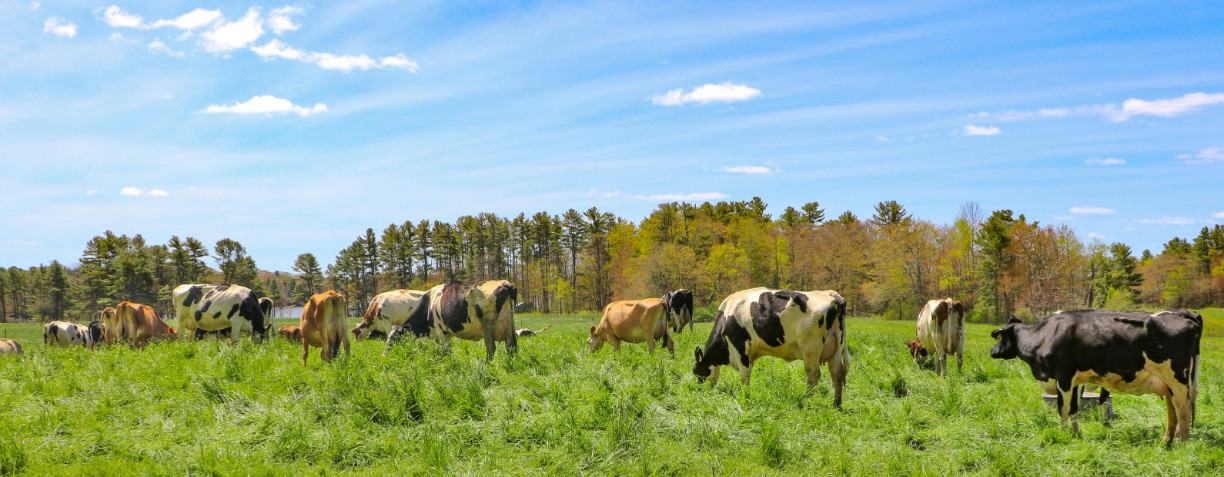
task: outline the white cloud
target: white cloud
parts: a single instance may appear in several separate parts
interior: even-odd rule
[[[167,191],[159,189],[153,189],[149,191],[148,195],[151,196],[168,196],[169,194]]]
[[[60,37],[73,38],[77,32],[77,25],[67,22],[55,17],[50,17],[45,20],[44,25],[44,33],[51,33]]]
[[[290,6],[286,6],[272,10],[269,14],[268,24],[275,34],[280,35],[287,31],[294,31],[299,29],[301,26],[293,22],[291,16],[296,15],[300,15],[305,12],[302,8]]]
[[[135,187],[125,187],[120,190],[120,195],[131,196],[138,196],[143,193],[142,189]]]
[[[111,27],[144,28],[142,16],[124,13],[117,5],[113,5],[104,10],[104,19]]]
[[[228,113],[233,114],[283,114],[292,113],[304,116],[326,111],[326,106],[320,102],[309,108],[295,105],[289,100],[267,95],[258,95],[245,102],[237,103],[233,105],[211,105],[200,112],[214,114]]]
[[[1073,214],[1116,214],[1116,211],[1108,208],[1091,206],[1078,206],[1070,208],[1069,212]]]
[[[1213,217],[1218,218],[1224,218],[1224,211],[1223,211],[1221,212],[1220,212],[1213,214]]]
[[[201,8],[197,8],[172,20],[168,20],[164,19],[155,21],[150,27],[154,29],[169,26],[184,30],[190,32],[194,29],[211,25],[223,19],[223,16],[219,10],[205,10]]]
[[[87,195],[95,195],[97,191],[95,190],[88,190],[84,193]]]
[[[179,51],[175,51],[159,39],[157,39],[146,45],[150,52],[157,53],[163,53],[173,57],[183,57],[184,53]]]
[[[990,136],[999,134],[1002,132],[998,127],[992,126],[985,127],[972,125],[966,125],[964,128],[964,134],[971,136]]]
[[[109,41],[114,42],[120,42],[124,40],[123,36],[119,33],[114,33],[109,37]]]
[[[263,23],[258,8],[252,7],[241,20],[235,22],[219,21],[215,27],[202,34],[202,43],[206,50],[215,53],[224,53],[245,47],[255,41],[264,34]]]
[[[886,137],[882,135],[878,135],[875,139],[876,142],[882,142],[886,143],[893,142],[893,139]]]
[[[1197,221],[1193,218],[1177,217],[1162,217],[1155,219],[1136,219],[1136,223],[1147,224],[1172,225],[1192,225]]]
[[[1051,108],[1049,109],[1041,109],[1037,111],[1006,111],[995,115],[999,120],[1006,121],[1010,121],[1037,118],[1060,117],[1068,115],[1070,110],[1063,108]],[[987,112],[978,114],[983,117],[988,116]]]
[[[753,175],[772,175],[775,171],[767,167],[742,165],[744,166],[724,166],[719,168],[718,170],[723,172]]]
[[[1197,110],[1207,106],[1224,103],[1224,94],[1207,94],[1200,92],[1188,94],[1178,98],[1147,101],[1134,98],[1126,100],[1123,104],[1121,112],[1127,118],[1140,115],[1150,115],[1164,117],[1176,116]]]
[[[732,102],[749,100],[760,95],[760,90],[744,85],[734,84],[730,82],[719,84],[706,84],[695,89],[690,93],[684,93],[682,89],[671,90],[664,94],[651,96],[651,100],[654,105],[672,106],[694,102],[704,104],[712,102]]]
[[[1178,158],[1183,159],[1186,164],[1209,164],[1219,162],[1224,162],[1224,147],[1212,147],[1201,150],[1191,158],[1191,155],[1179,155]]]
[[[1104,158],[1095,157],[1084,160],[1085,165],[1101,165],[1105,166],[1116,165],[1122,165],[1127,163],[1127,161],[1123,159],[1115,158]]]
[[[366,55],[353,56],[347,55],[335,55],[328,53],[306,52],[292,47],[277,39],[273,39],[265,45],[253,47],[250,49],[264,59],[279,58],[310,63],[314,64],[325,69],[349,72],[354,69],[367,70],[374,68],[397,68],[406,69],[414,73],[418,70],[418,64],[400,53],[394,56],[384,57],[377,60],[371,58]]]
[[[1104,235],[1098,234],[1094,232],[1091,232],[1088,234],[1088,238],[1099,240],[1107,239],[1108,237]]]
[[[33,1],[28,4],[30,10],[38,10],[42,4],[38,1]]]

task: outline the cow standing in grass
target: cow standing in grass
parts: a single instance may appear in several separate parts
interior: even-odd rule
[[[1174,310],[1155,313],[1078,310],[1055,313],[1034,323],[1025,324],[1013,318],[1005,327],[994,330],[990,335],[998,342],[989,353],[995,359],[1020,359],[1028,364],[1034,377],[1047,393],[1056,395],[1062,426],[1070,419],[1073,433],[1078,434],[1077,414],[1082,385],[1097,385],[1112,392],[1139,395],[1151,393],[1164,397],[1166,403],[1167,423],[1164,441],[1167,445],[1176,436],[1184,441],[1189,438],[1189,429],[1193,422],[1198,391],[1199,354],[1203,323],[1202,315],[1188,310]]]
[[[322,293],[313,295],[304,306],[300,322],[300,329],[303,350],[302,357],[302,362],[305,367],[311,346],[322,348],[321,357],[324,362],[329,362],[338,355],[342,346],[346,355],[350,353],[350,345],[346,331],[346,317],[347,303],[344,297],[334,290],[329,290]]]
[[[605,306],[599,323],[595,326],[591,326],[587,342],[589,351],[593,353],[599,350],[605,342],[610,343],[615,351],[620,351],[620,342],[637,343],[646,342],[649,354],[654,352],[656,340],[661,339],[674,359],[674,344],[668,328],[668,305],[664,300],[656,298],[648,298],[640,300],[625,300],[615,301]]]
[[[666,302],[669,309],[669,323],[675,333],[681,333],[685,325],[688,324],[691,332],[694,326],[693,321],[694,301],[692,292],[686,289],[679,289],[667,293],[661,299]]]
[[[380,293],[374,297],[363,316],[362,321],[354,327],[351,331],[355,339],[384,339],[388,337],[393,327],[403,325],[409,317],[426,303],[423,299],[427,292],[418,290],[405,290],[401,289]]]
[[[107,307],[101,314],[105,339],[108,345],[125,340],[137,348],[144,348],[150,340],[165,338],[174,339],[177,335],[176,329],[167,325],[150,306],[126,301],[122,301],[115,308]]]
[[[495,354],[497,340],[505,342],[507,353],[513,355],[517,350],[517,337],[514,324],[514,305],[517,299],[517,289],[509,282],[502,279],[482,282],[452,283],[437,286],[425,292],[417,309],[407,317],[402,325],[394,326],[387,340],[387,347],[408,334],[418,337],[431,336],[445,349],[449,349],[451,337],[467,340],[484,340],[487,359],[491,360]]]
[[[934,355],[937,371],[941,377],[945,375],[947,355],[956,354],[958,372],[962,372],[965,336],[964,317],[964,308],[960,301],[949,298],[941,300],[929,300],[920,311],[916,325],[917,343],[913,342],[908,343],[915,362],[921,362],[926,355]],[[926,352],[918,352],[919,347]]]
[[[271,314],[272,310],[271,301],[262,302],[248,287],[227,284],[217,285],[186,284],[176,287],[172,292],[172,300],[180,326],[180,333],[185,337],[195,337],[197,328],[207,332],[229,329],[231,343],[236,343],[240,340],[242,331],[252,332],[252,341],[259,344],[267,335],[272,326]]]
[[[71,322],[59,321],[53,321],[44,325],[44,342],[49,346],[67,347],[76,346],[81,346],[89,349],[93,349],[97,342],[94,336],[91,335],[89,327]]]
[[[803,359],[809,390],[818,384],[821,364],[828,364],[834,388],[834,405],[840,407],[843,389],[850,364],[850,355],[846,345],[845,300],[835,291],[819,291],[803,292],[754,288],[733,293],[720,304],[713,328],[703,351],[700,347],[695,350],[696,361],[693,370],[699,382],[708,379],[712,387],[717,383],[719,367],[727,364],[740,372],[744,385],[749,385],[752,364],[761,356],[774,356],[788,361]]]

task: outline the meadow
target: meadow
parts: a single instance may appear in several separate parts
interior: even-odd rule
[[[354,342],[351,356],[323,366],[315,349],[305,369],[300,363],[300,345],[278,338],[260,345],[216,341],[156,343],[141,351],[118,346],[96,350],[46,348],[38,324],[0,324],[0,335],[20,340],[25,356],[0,356],[0,473],[43,475],[284,475],[288,474],[427,475],[827,475],[1224,475],[1224,414],[1221,410],[1223,340],[1214,328],[1223,314],[1213,310],[1203,342],[1202,378],[1197,420],[1189,442],[1163,446],[1164,404],[1154,396],[1115,396],[1115,420],[1104,424],[1098,408],[1082,413],[1080,438],[1060,429],[1058,415],[1042,403],[1040,391],[1023,362],[989,359],[991,325],[970,325],[964,370],[939,379],[931,366],[915,367],[902,343],[914,336],[914,322],[851,318],[847,326],[853,359],[842,410],[834,409],[827,369],[816,391],[807,392],[801,363],[765,358],[757,362],[749,388],[727,369],[715,390],[697,383],[691,373],[694,348],[705,343],[709,322],[676,336],[676,357],[635,344],[587,355],[584,338],[596,315],[519,315],[517,324],[534,329],[553,325],[539,336],[521,339],[518,356],[509,359],[500,345],[495,360],[486,363],[481,343],[456,341],[448,354],[430,340],[407,340],[384,356],[382,342]]]

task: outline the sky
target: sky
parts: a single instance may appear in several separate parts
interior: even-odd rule
[[[28,267],[52,261],[76,265],[87,241],[108,230],[162,244],[174,235],[196,237],[209,246],[226,237],[242,243],[261,269],[289,271],[296,256],[309,251],[326,264],[367,229],[421,219],[448,221],[486,211],[505,216],[595,207],[638,222],[661,202],[763,199],[776,217],[784,208],[818,200],[831,218],[847,210],[868,219],[879,201],[896,200],[917,218],[950,225],[965,202],[977,202],[985,212],[1005,208],[1045,224],[1068,224],[1083,241],[1122,242],[1157,254],[1172,237],[1189,238],[1224,219],[1224,8],[1221,2],[970,2],[444,2],[351,1],[330,3],[0,1],[0,265]]]

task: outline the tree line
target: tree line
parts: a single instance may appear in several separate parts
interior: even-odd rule
[[[638,224],[596,208],[504,217],[489,213],[460,217],[453,223],[426,220],[391,223],[380,231],[368,227],[325,266],[312,253],[299,254],[291,272],[262,272],[240,242],[226,238],[209,248],[195,238],[174,236],[165,244],[149,244],[139,235],[129,237],[108,231],[88,241],[78,264],[68,267],[56,261],[34,267],[0,269],[0,319],[87,319],[120,300],[143,302],[168,312],[171,289],[182,283],[231,283],[247,286],[281,306],[302,302],[310,295],[331,287],[347,294],[357,315],[378,292],[396,288],[422,289],[452,281],[508,279],[520,289],[521,309],[555,314],[599,310],[611,300],[657,296],[676,288],[692,289],[699,306],[698,318],[709,317],[725,294],[752,286],[801,289],[834,289],[846,297],[851,314],[911,319],[928,298],[954,296],[966,304],[974,321],[1000,321],[1014,315],[1025,318],[1073,308],[1203,307],[1224,305],[1224,226],[1204,227],[1194,239],[1172,238],[1156,256],[1146,249],[1138,257],[1123,243],[1084,242],[1066,225],[1041,224],[1005,208],[987,214],[975,203],[965,203],[953,224],[937,224],[915,218],[897,201],[879,202],[868,220],[847,211],[828,221],[818,202],[786,207],[774,217],[760,197],[747,201],[660,204]]]

